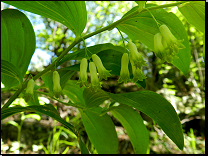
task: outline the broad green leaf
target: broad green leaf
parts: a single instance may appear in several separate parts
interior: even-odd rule
[[[77,130],[74,126],[67,122],[63,119],[62,119],[60,115],[54,107],[54,106],[50,104],[46,104],[46,105],[33,106],[23,107],[19,106],[6,108],[1,110],[1,120],[3,120],[8,117],[15,114],[22,112],[34,112],[44,114],[51,117],[56,120],[63,124],[63,125],[69,129],[78,137],[78,141],[80,145],[81,150],[83,153],[87,153],[87,148],[86,148],[84,143],[83,143]]]
[[[79,145],[81,150],[81,154],[89,154],[89,152],[85,145],[82,141],[83,140],[79,139]]]
[[[68,80],[74,75],[74,71],[66,69],[61,68],[61,69],[56,70],[59,72],[60,78],[60,84],[62,89],[63,89]],[[45,85],[45,86],[49,88],[49,92],[52,96],[53,92],[53,71],[50,71],[46,73],[42,76],[41,77]]]
[[[66,122],[66,121],[62,119],[57,111],[53,106],[54,105],[48,104],[44,105],[40,105],[24,107],[19,106],[6,108],[4,109],[2,109],[1,114],[1,120],[2,120],[12,115],[22,112],[36,112],[44,114],[49,116],[63,124],[68,128],[73,131],[72,129],[75,128],[70,124]]]
[[[92,110],[95,111],[98,113],[98,114],[93,113],[86,110],[83,110],[79,109],[84,126],[86,131],[88,135],[90,140],[95,147],[98,153],[101,154],[116,154],[118,149],[118,139],[117,134],[115,130],[115,127],[110,117],[106,114],[102,116],[97,115],[100,114],[101,112],[101,108],[99,107],[96,108]]]
[[[68,80],[63,89],[63,93],[68,97],[71,102],[82,105],[83,107],[85,102],[84,100],[82,94],[83,96],[84,87],[80,88],[79,85],[76,85],[77,81],[75,80]]]
[[[14,65],[7,61],[1,59],[1,74],[5,74],[6,75],[14,78],[19,81],[19,85],[21,88],[22,82],[22,77],[20,77],[21,73],[20,72]]]
[[[120,103],[128,105],[133,107],[144,113],[154,120],[162,129],[171,140],[182,150],[184,145],[184,141],[181,123],[179,118],[175,110],[171,104],[164,98],[160,95],[154,92],[150,91],[138,91],[136,92],[125,93],[119,94],[114,94],[110,93],[109,96],[114,100]]]
[[[109,43],[105,43],[107,44],[101,44],[89,47],[88,46],[88,50],[90,50],[91,54],[88,52],[89,59],[90,57],[91,59],[91,55],[94,54],[97,54],[100,58],[101,59],[103,64],[107,70],[111,70],[111,72],[110,73],[114,75],[120,75],[121,63],[121,59],[122,55],[125,51],[125,48],[119,46],[115,46]],[[79,60],[80,60],[85,57],[85,49],[81,49],[81,50],[75,52],[67,55],[58,63],[61,64],[72,59]],[[62,69],[65,69],[79,71],[80,71],[80,64],[77,64],[72,66],[64,68]],[[146,86],[145,80],[141,81],[137,81],[137,83],[141,85],[144,89]],[[129,67],[130,75],[131,79],[133,77],[131,69],[131,65],[129,62]]]
[[[53,73],[54,72],[50,71],[41,76],[41,78],[43,81],[45,85],[49,90],[50,95],[53,95]]]
[[[109,95],[107,94],[106,93],[106,92],[101,89],[96,92],[90,88],[85,88],[84,92],[83,93],[83,97],[85,101],[86,108],[90,109],[91,108],[97,107],[101,104],[106,100],[109,99]]]
[[[3,2],[14,6],[18,8],[18,9],[22,9],[42,16],[59,22],[71,29],[76,36],[80,36],[84,29],[86,25],[87,19],[87,15],[86,6],[84,1],[5,1]]]
[[[190,48],[187,34],[185,29],[182,23],[175,14],[166,12],[164,9],[158,9],[156,10],[152,10],[151,12],[155,18],[160,24],[164,24],[168,26],[175,37],[179,40],[184,40],[183,43],[186,48],[182,49],[180,49],[178,54],[176,55],[180,58],[177,59],[173,58],[173,65],[174,65],[186,75],[188,74],[189,70],[190,63],[191,57]],[[154,35],[159,32],[159,29],[156,23],[148,11],[144,12],[132,17],[125,21],[121,23],[117,26],[120,30],[127,34],[132,40],[139,40],[149,48],[154,51]],[[125,16],[131,13],[136,11],[138,9],[138,5],[124,15]],[[150,4],[146,4],[146,7],[154,6],[156,5]]]
[[[75,73],[75,72],[71,70],[70,72],[70,70],[66,70],[62,68],[56,71],[58,71],[59,72],[60,78],[61,79],[60,84],[62,88],[62,90],[65,86],[67,82]]]
[[[193,25],[199,30],[204,33],[205,33],[205,1],[191,1],[191,2],[183,4],[178,6],[179,11],[183,14],[189,23]]]
[[[85,52],[86,54],[85,49],[81,49],[75,52],[68,54],[61,59],[58,63],[57,66],[67,61],[72,60],[81,60],[81,59],[86,57],[91,58],[92,54],[96,54],[102,51],[108,50],[113,49],[111,50],[117,51],[123,53],[125,52],[125,48],[124,48],[120,46],[114,46],[114,45],[110,43],[106,43],[104,44],[99,44],[92,46],[86,48],[92,53],[87,52],[87,54],[86,56]]]
[[[127,132],[128,135],[133,146],[136,155],[137,154],[146,154],[149,144],[149,135],[145,125],[144,126],[143,120],[139,113],[136,110],[129,106],[120,104],[119,106],[111,108],[111,112],[115,118],[116,117],[119,120]]]
[[[17,123],[17,122],[9,120],[6,124],[10,124],[18,128],[21,126]]]
[[[2,11],[1,12],[1,59],[5,60],[9,62],[15,66],[19,71],[20,73],[19,78],[22,80],[26,72],[32,56],[34,52],[36,43],[34,30],[28,18],[21,12],[17,10],[13,9],[6,9]],[[5,88],[10,88],[18,85],[18,81],[14,78],[7,75],[1,75],[1,80],[5,86]]]

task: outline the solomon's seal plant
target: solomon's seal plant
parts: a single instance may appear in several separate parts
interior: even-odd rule
[[[95,90],[95,92],[102,87],[101,86],[101,85],[98,78],[97,74],[97,70],[94,62],[90,62],[89,64],[89,68],[91,77],[91,83],[90,87],[94,90]]]
[[[35,83],[33,79],[30,79],[28,82],[25,94],[25,101],[27,102],[31,100],[31,98],[34,102],[33,88],[34,90]]]
[[[118,80],[118,83],[123,83],[121,82],[127,83],[128,80],[130,80],[129,71],[128,67],[129,59],[128,53],[124,53],[121,59],[121,65],[120,76]]]
[[[80,72],[79,79],[77,83],[78,85],[79,83],[80,87],[85,86],[87,87],[88,86],[87,79],[87,71],[88,63],[86,58],[84,58],[81,60],[80,67]]]
[[[173,57],[178,58],[176,55],[178,54],[179,49],[182,49],[186,47],[182,44],[183,40],[177,40],[173,34],[171,32],[167,26],[163,24],[159,28],[161,35],[157,33],[154,37],[154,49],[157,56],[162,59],[168,61],[166,62],[172,63],[172,61]]]
[[[195,15],[199,12],[202,18],[198,21],[197,17],[191,24],[199,24],[199,30],[205,32],[204,28],[205,18],[202,12],[205,12],[205,2],[195,3],[183,1],[162,5],[155,5],[147,4],[145,9],[145,1],[135,1],[138,5],[133,8],[117,21],[110,23],[104,27],[99,24],[95,31],[88,33],[92,24],[87,18],[88,12],[84,1],[51,1],[47,2],[41,1],[37,2],[5,1],[7,3],[17,8],[37,14],[60,23],[72,31],[74,38],[72,37],[66,40],[58,37],[61,46],[57,47],[58,57],[51,59],[51,64],[31,79],[23,81],[36,46],[35,33],[32,25],[27,17],[21,12],[15,9],[6,9],[2,10],[1,19],[1,27],[2,31],[1,36],[1,59],[3,63],[1,63],[2,82],[5,87],[1,92],[17,90],[15,92],[3,106],[1,115],[2,119],[19,112],[29,111],[44,114],[53,118],[61,123],[73,132],[77,137],[81,153],[86,154],[90,154],[82,140],[79,130],[61,117],[52,104],[41,105],[36,97],[42,94],[59,102],[65,105],[79,108],[84,127],[91,143],[92,143],[98,153],[106,154],[118,152],[118,137],[113,122],[108,114],[109,110],[121,123],[129,135],[129,138],[133,146],[135,154],[144,154],[148,152],[149,135],[142,118],[136,109],[146,114],[154,120],[174,143],[183,151],[184,141],[181,123],[175,110],[171,103],[161,96],[154,92],[147,90],[140,90],[132,92],[115,94],[113,90],[105,91],[101,89],[101,79],[107,79],[111,74],[120,75],[118,83],[131,81],[140,85],[145,89],[146,84],[144,80],[146,77],[142,71],[142,67],[147,65],[140,52],[139,53],[135,44],[131,42],[128,43],[128,51],[125,45],[125,41],[134,40],[139,40],[151,50],[154,48],[156,56],[163,60],[171,63],[184,73],[185,75],[189,74],[189,69],[191,58],[191,52],[189,47],[187,34],[180,19],[173,13],[168,13],[165,8],[178,6],[184,2],[188,5],[180,7],[181,13],[185,16],[191,12],[191,6],[195,6],[193,11]],[[124,47],[106,43],[97,44],[88,48],[85,42],[86,39],[115,28],[117,28],[123,40]],[[26,101],[33,99],[36,106],[16,107],[9,107],[19,96],[24,91]],[[34,81],[41,78],[45,84],[40,86],[42,91],[34,90]],[[70,80],[74,74],[74,72],[80,70],[79,80]],[[63,91],[69,99],[67,103],[58,98],[63,95]],[[92,78],[89,86],[87,74],[88,67]],[[61,78],[56,70],[57,66],[64,68],[61,72]],[[70,67],[66,62],[75,60],[75,66],[70,63]],[[109,59],[101,60],[98,56],[99,54]],[[130,73],[128,67],[130,60],[132,72]],[[130,37],[126,40],[122,34],[124,33]],[[83,39],[85,50],[80,43]],[[80,66],[76,64],[76,60],[80,60]],[[55,48],[57,42],[51,46],[54,50]],[[153,65],[150,58],[149,68]],[[65,35],[66,31],[61,31],[61,35]],[[111,67],[106,71],[105,65]],[[49,89],[49,93],[45,90],[44,86]],[[77,82],[80,87],[73,85]],[[56,36],[60,34],[54,30]],[[18,80],[21,87],[18,88]],[[113,104],[119,102],[119,106]],[[201,6],[197,10],[197,5]],[[90,42],[94,42],[92,37]],[[63,153],[69,150],[65,149]],[[58,9],[54,7],[58,5]],[[151,72],[150,75],[155,76]],[[190,9],[185,9],[190,6]]]
[[[142,66],[146,66],[146,62],[144,60],[142,56],[137,50],[137,48],[135,44],[129,41],[128,45],[129,51],[130,49],[130,54],[132,57],[132,61],[134,62],[134,66],[137,68],[141,68]]]
[[[62,89],[60,85],[60,77],[58,72],[56,71],[54,71],[53,74],[53,92],[56,98],[57,98],[61,97],[59,96],[62,95]]]
[[[92,59],[96,66],[98,70],[99,76],[99,80],[105,79],[106,80],[108,79],[106,78],[112,75],[109,73],[111,71],[106,70],[102,63],[101,59],[95,54],[93,54],[92,57]]]

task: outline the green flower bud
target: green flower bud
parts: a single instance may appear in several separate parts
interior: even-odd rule
[[[87,87],[88,86],[87,79],[87,71],[88,63],[86,58],[84,58],[81,60],[80,67],[80,72],[79,79],[77,83],[78,84],[80,85],[80,89],[82,86],[86,86]]]
[[[142,80],[148,78],[145,76],[140,68],[136,68],[132,59],[132,57],[130,53],[129,58],[131,63],[133,76],[132,82],[136,83],[138,80],[140,81],[144,81]]]
[[[162,43],[162,37],[161,33],[158,33],[154,35],[154,49],[155,55],[161,59],[165,59],[164,58],[166,54],[165,53],[165,49]]]
[[[155,33],[154,40],[154,51],[156,56],[163,60],[165,60],[170,63],[172,63],[172,61],[173,57],[177,58],[177,56],[173,53],[173,49],[169,48],[164,48],[167,47],[167,43],[166,40],[164,40],[161,34],[162,33],[157,33],[156,35]]]
[[[129,71],[128,66],[129,60],[128,53],[124,53],[121,60],[121,65],[120,76],[118,80],[118,83],[122,83],[124,80],[124,83],[127,83],[128,80],[130,80]]]
[[[34,102],[33,88],[34,90],[35,83],[33,79],[30,79],[27,84],[27,86],[25,94],[25,101],[27,102],[31,100],[31,98]]]
[[[132,54],[132,59],[136,68],[141,68],[142,66],[146,66],[146,62],[144,60],[142,56],[137,50],[137,48],[135,44],[129,41],[128,46],[128,47],[130,51],[131,56]]]
[[[173,34],[171,32],[167,26],[163,24],[163,25],[160,26],[159,29],[162,36],[162,43],[165,49],[165,54],[163,54],[167,56],[164,56],[164,58],[167,62],[172,63],[172,59],[173,57],[178,58],[177,55],[179,51],[179,49],[183,49],[186,47],[182,44],[183,40],[177,40]]]
[[[97,74],[97,70],[94,62],[90,62],[89,64],[89,68],[91,76],[91,85],[89,86],[93,87],[91,88],[95,90],[95,92],[102,87],[101,86],[101,85],[98,78]]]
[[[171,46],[172,44],[177,42],[177,40],[166,25],[165,26],[164,24],[160,26],[159,29],[164,39],[167,43],[167,46]],[[165,48],[167,48],[166,46]]]
[[[111,71],[106,70],[102,63],[101,59],[95,54],[93,54],[92,57],[92,59],[96,66],[98,70],[99,74],[99,80],[102,80],[103,78],[106,80],[108,79],[106,78],[112,75],[109,73]]]
[[[60,77],[58,72],[56,71],[54,71],[53,74],[53,92],[56,98],[59,98],[62,93],[62,89],[60,85]]]

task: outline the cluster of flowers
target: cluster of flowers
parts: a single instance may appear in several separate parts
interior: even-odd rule
[[[174,57],[177,58],[177,56],[179,49],[182,49],[186,47],[182,44],[183,40],[177,40],[166,25],[162,24],[159,28],[160,32],[154,35],[154,48],[156,56],[163,60],[168,61],[166,62],[172,63]],[[129,41],[128,46],[130,53],[124,53],[121,59],[121,67],[120,76],[118,80],[118,83],[123,83],[121,82],[127,83],[127,81],[130,81],[130,76],[128,67],[129,61],[130,60],[133,75],[132,82],[142,81],[147,77],[143,74],[142,70],[142,66],[146,66],[146,62],[144,60],[142,56],[137,50],[137,48],[135,44]],[[93,90],[97,91],[101,86],[100,81],[103,79],[107,80],[107,77],[111,76],[110,71],[105,69],[100,58],[95,54],[93,54],[92,57],[93,62],[89,62],[89,69],[91,76],[91,82],[90,86],[88,86],[87,77],[87,73],[88,63],[86,57],[81,60],[80,68],[80,72],[79,79],[77,83],[81,87],[83,86],[88,87],[92,87]],[[53,91],[56,98],[60,97],[60,95],[63,95],[61,86],[60,85],[60,77],[58,72],[54,70],[53,75]],[[28,101],[31,99],[34,101],[33,91],[34,87],[35,84],[33,79],[30,79],[27,86],[25,100]],[[99,74],[99,79],[97,73],[97,69]]]
[[[88,86],[87,77],[88,60],[85,58],[82,59],[80,65],[80,72],[79,79],[77,83],[81,87],[85,86],[85,87],[90,87],[95,91],[102,87],[101,86],[100,81],[103,79],[107,80],[107,77],[111,76],[110,71],[105,69],[100,58],[95,54],[93,54],[92,57],[93,62],[89,62],[89,69],[91,76],[91,84]],[[127,83],[130,79],[129,71],[128,67],[129,59],[130,61],[132,66],[132,70],[133,76],[132,82],[137,82],[138,80],[143,81],[146,77],[141,70],[142,66],[146,66],[146,63],[140,53],[138,53],[135,43],[129,42],[128,46],[130,51],[130,54],[126,53],[124,53],[121,59],[121,67],[120,76],[118,80],[118,83],[123,83],[121,82]],[[54,70],[53,75],[53,92],[56,98],[59,98],[61,94],[63,97],[62,89],[60,83],[60,77],[58,72]],[[27,86],[25,99],[28,101],[32,99],[34,101],[33,91],[35,83],[33,79],[30,79]],[[99,76],[99,78],[97,74],[97,70],[98,70]]]
[[[147,65],[146,64],[143,58],[140,53],[138,53],[135,43],[129,42],[128,47],[129,45],[130,54],[126,53],[123,54],[121,61],[121,67],[120,76],[118,80],[118,83],[123,83],[121,82],[128,83],[126,82],[130,80],[130,78],[128,66],[129,60],[130,60],[132,67],[133,77],[132,81],[135,82],[139,81],[137,80],[143,81],[146,77],[142,72],[141,68],[142,68],[143,65]],[[81,88],[82,86],[91,87],[96,91],[100,88],[101,88],[100,80],[104,79],[107,80],[107,77],[111,76],[110,71],[106,70],[102,63],[101,59],[95,54],[93,54],[92,57],[93,62],[90,62],[89,65],[89,69],[91,76],[91,82],[90,86],[88,86],[87,79],[87,71],[88,63],[86,58],[84,58],[81,60],[80,69],[80,74],[79,79],[77,83],[78,84],[79,84]],[[99,77],[99,79],[97,75],[97,70],[98,68]]]
[[[143,73],[142,70],[142,66],[146,66],[146,62],[144,60],[142,56],[137,50],[137,48],[135,44],[129,41],[128,45],[129,51],[130,49],[130,54],[126,53],[123,54],[121,61],[121,67],[120,76],[118,80],[118,83],[123,83],[121,82],[128,83],[126,82],[130,80],[129,70],[128,67],[129,59],[131,64],[133,76],[132,82],[136,83],[139,79],[139,81],[144,81],[142,80],[147,78],[146,77]]]
[[[178,53],[179,49],[183,49],[186,47],[182,44],[183,40],[177,40],[173,34],[171,32],[167,26],[163,24],[159,28],[160,32],[156,34],[155,33],[154,40],[154,49],[156,56],[163,60],[168,61],[166,62],[172,63],[174,57],[175,58],[179,58],[176,56]]]
[[[101,88],[100,80],[104,79],[107,80],[107,77],[111,76],[110,71],[106,70],[102,63],[101,59],[95,54],[93,54],[92,57],[93,62],[90,62],[89,65],[89,69],[91,76],[91,82],[90,87],[91,87],[96,91],[100,88]],[[79,83],[80,87],[84,86],[89,87],[87,81],[87,71],[88,63],[86,58],[83,58],[81,61],[80,68],[80,72],[79,79],[77,83],[78,85]],[[99,77],[99,79],[97,75],[97,70],[98,68]]]

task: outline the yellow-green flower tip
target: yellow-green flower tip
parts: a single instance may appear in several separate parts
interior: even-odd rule
[[[173,59],[174,58],[178,58],[177,55],[179,51],[179,49],[183,49],[186,47],[182,44],[183,40],[177,40],[176,38],[171,32],[168,27],[164,24],[159,27],[160,33],[155,34],[154,39],[154,48],[156,56],[163,60],[165,60],[170,63],[172,63]]]
[[[140,81],[144,81],[142,80],[148,78],[145,76],[140,68],[136,68],[133,61],[132,56],[130,53],[129,58],[131,63],[133,76],[132,82],[134,82],[134,83],[138,81],[139,80]]]

